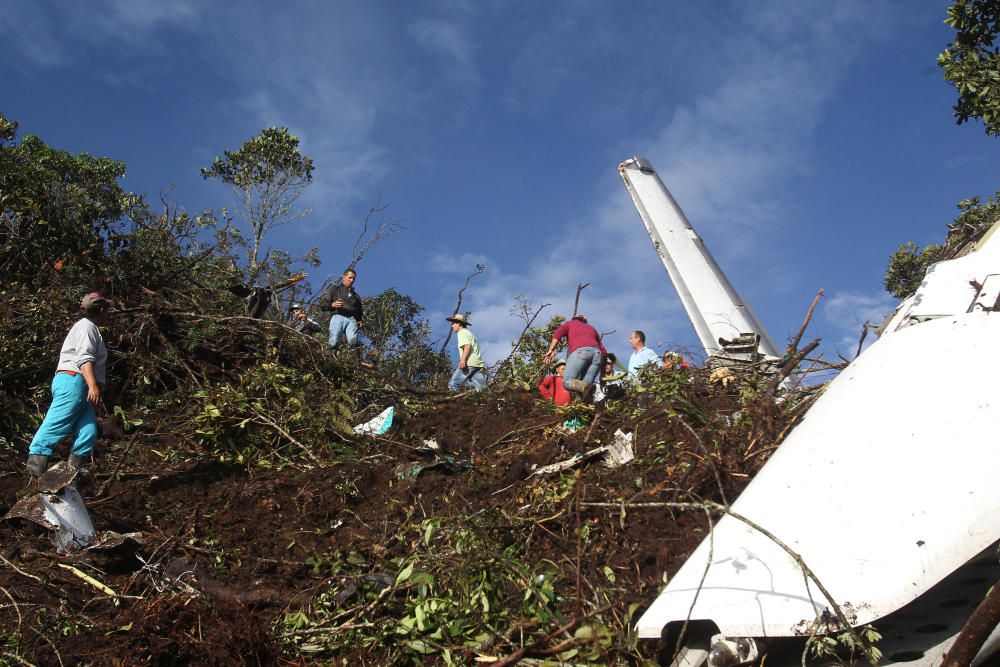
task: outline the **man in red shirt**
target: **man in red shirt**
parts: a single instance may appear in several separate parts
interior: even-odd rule
[[[594,384],[601,369],[602,361],[606,353],[597,330],[588,323],[585,315],[577,315],[572,319],[563,323],[554,333],[548,350],[544,358],[547,363],[552,360],[556,346],[563,337],[567,338],[569,355],[562,385],[568,390],[578,394],[584,402],[591,402],[596,388]]]
[[[552,401],[558,406],[563,406],[571,403],[572,397],[563,384],[563,378],[566,368],[566,362],[562,359],[557,359],[554,364],[553,369],[555,374],[546,376],[537,387],[543,398]]]

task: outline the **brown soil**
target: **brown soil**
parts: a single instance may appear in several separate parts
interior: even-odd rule
[[[570,573],[578,567],[584,592],[601,587],[620,610],[632,603],[650,604],[665,574],[672,574],[705,534],[703,512],[670,512],[664,509],[580,507],[576,502],[644,502],[721,496],[713,470],[705,461],[709,453],[730,500],[763,462],[783,422],[772,405],[757,407],[751,425],[737,426],[729,417],[737,407],[735,398],[703,390],[691,399],[705,414],[693,432],[669,405],[652,405],[636,418],[613,417],[599,408],[595,427],[561,435],[555,428],[563,420],[531,394],[483,395],[440,401],[418,415],[398,406],[394,426],[384,439],[360,439],[356,458],[324,467],[253,468],[206,459],[168,464],[170,451],[182,444],[152,433],[156,419],[149,419],[124,461],[128,440],[101,442],[96,463],[77,483],[98,530],[143,531],[143,544],[128,543],[110,550],[57,554],[44,529],[20,520],[0,521],[0,622],[7,637],[18,637],[18,656],[31,656],[37,665],[236,665],[319,664],[347,658],[349,664],[379,664],[378,648],[358,649],[357,655],[314,658],[294,652],[275,638],[274,626],[287,612],[306,606],[325,585],[325,574],[314,567],[316,558],[335,551],[354,552],[376,564],[407,555],[404,543],[390,539],[418,515],[465,518],[488,508],[532,520],[495,527],[496,540],[530,543],[529,558],[553,562]],[[610,440],[617,427],[635,431],[637,460],[613,470],[593,461],[580,466],[575,486],[552,516],[533,516],[534,490],[545,481],[525,480],[532,465],[545,465]],[[22,452],[0,451],[0,508],[9,508],[26,489]],[[433,437],[456,464],[425,469],[412,482],[398,478],[398,465],[432,460],[415,448]],[[117,602],[60,565],[71,565],[119,593]],[[591,529],[582,547],[576,537],[581,522]],[[0,665],[14,653],[0,649]],[[617,575],[610,586],[604,568]],[[373,566],[373,580],[386,576]],[[120,465],[118,480],[108,477]]]

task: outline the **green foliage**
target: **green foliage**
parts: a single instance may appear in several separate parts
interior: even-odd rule
[[[498,538],[502,517],[488,511],[463,520],[437,518],[411,523],[411,530],[394,538],[412,555],[396,561],[391,579],[371,572],[371,565],[362,557],[352,563],[340,554],[310,560],[323,573],[329,568],[335,583],[319,595],[308,610],[287,614],[276,630],[299,652],[337,655],[363,647],[387,651],[390,664],[426,664],[429,659],[444,664],[468,664],[474,655],[484,656],[510,647],[494,645],[499,641],[531,642],[567,621],[557,608],[566,600],[560,588],[571,585],[557,565],[546,561],[533,565],[527,561],[524,544]],[[577,631],[582,645],[562,658],[598,659],[613,634],[597,620]],[[521,626],[518,636],[504,640],[497,636],[498,628]],[[337,627],[343,619],[366,619],[357,629]],[[376,615],[364,613],[375,604],[384,611]],[[348,603],[336,604],[347,596]]]
[[[320,447],[338,449],[331,443],[344,442],[352,430],[351,420],[353,403],[352,395],[340,386],[314,373],[302,371],[272,362],[265,362],[243,372],[235,382],[220,383],[194,393],[200,404],[193,416],[195,439],[206,449],[227,458],[231,456],[241,462],[269,461],[276,452],[283,450],[282,458],[309,456],[303,449],[307,448],[315,455]],[[348,451],[344,446],[338,451]]]
[[[201,170],[202,178],[217,180],[231,187],[240,202],[240,214],[249,232],[246,242],[247,250],[246,279],[253,284],[263,273],[272,282],[288,277],[291,264],[296,260],[285,252],[265,250],[265,235],[275,227],[296,221],[309,213],[296,208],[296,202],[313,177],[313,160],[299,151],[299,140],[285,128],[269,127],[234,151],[225,150],[222,157],[217,157],[212,165]],[[314,265],[318,263],[317,250],[313,249],[302,260]]]
[[[36,136],[28,135],[16,143],[12,143],[17,124],[0,115],[0,276],[7,282],[35,283],[38,279],[64,269],[77,275],[101,275],[106,253],[105,243],[110,232],[116,229],[126,213],[141,202],[140,198],[123,190],[117,183],[125,174],[125,165],[121,162],[84,153],[76,155],[50,147]]]
[[[958,202],[960,213],[949,226],[947,244],[949,249],[957,247],[971,240],[978,238],[1000,219],[1000,191],[998,191],[982,204],[978,195]]]
[[[905,243],[891,256],[883,283],[888,292],[899,298],[904,298],[915,292],[921,283],[928,267],[935,262],[959,256],[969,243],[976,241],[1000,219],[1000,190],[983,203],[978,196],[965,199],[958,203],[959,214],[948,227],[947,241],[944,246],[932,244],[920,250],[914,242]]]
[[[636,379],[637,383],[632,389],[635,393],[647,395],[658,403],[665,403],[680,396],[690,379],[690,374],[686,369],[680,368],[664,369],[658,364],[648,364],[639,369]]]
[[[430,339],[431,331],[429,323],[420,316],[424,309],[411,298],[391,288],[378,295],[364,299],[364,326],[361,333],[370,348],[378,355],[377,364],[381,373],[402,379],[414,385],[425,385],[435,378],[450,372],[451,363],[447,355],[438,354],[431,346]]]
[[[533,390],[543,375],[546,369],[543,359],[554,332],[566,319],[560,315],[554,315],[545,326],[533,327],[525,333],[515,354],[509,359],[510,379],[513,384],[527,390]],[[519,302],[524,299],[518,295]],[[518,342],[512,341],[512,345]]]
[[[880,664],[883,652],[874,645],[882,639],[882,635],[870,624],[855,632],[845,631],[834,636],[830,635],[811,635],[806,642],[805,654],[810,658],[816,659],[825,658],[835,658],[841,653],[845,653],[852,657],[861,656],[873,665]],[[847,664],[855,664],[851,661]]]
[[[943,246],[931,244],[920,250],[914,242],[908,242],[901,245],[895,253],[890,257],[889,264],[883,279],[883,285],[888,292],[898,298],[905,298],[916,291],[922,282],[928,266],[936,261]]]
[[[1000,28],[1000,0],[956,0],[948,9],[948,17],[945,22],[957,30],[955,38],[938,57],[938,64],[944,71],[944,78],[956,88],[959,98],[953,109],[958,125],[977,118],[983,121],[986,133],[993,136],[1000,135],[1000,51],[993,45]]]

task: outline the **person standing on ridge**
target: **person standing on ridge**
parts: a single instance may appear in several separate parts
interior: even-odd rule
[[[451,322],[452,330],[456,335],[459,352],[459,360],[458,365],[448,385],[451,391],[459,391],[467,382],[477,391],[482,391],[486,387],[485,366],[480,351],[477,339],[468,328],[470,324],[466,315],[457,313],[446,320]]]
[[[585,403],[591,402],[596,388],[595,383],[598,377],[606,351],[601,342],[601,337],[595,328],[588,323],[585,315],[576,315],[570,320],[559,326],[554,333],[544,359],[545,363],[551,363],[558,343],[563,337],[567,338],[569,354],[563,384],[568,391],[578,394]]]
[[[358,329],[363,326],[363,311],[361,299],[353,288],[357,274],[353,268],[347,268],[338,284],[333,285],[327,290],[322,299],[322,310],[332,312],[329,327],[329,338],[328,342],[330,350],[334,351],[342,338],[346,338],[347,343],[360,361],[360,349],[358,345]]]
[[[67,463],[77,469],[87,462],[98,436],[95,408],[99,403],[106,378],[107,350],[98,326],[107,326],[114,303],[96,291],[83,296],[80,305],[81,317],[69,331],[60,350],[58,365],[51,386],[52,402],[30,445],[26,467],[29,474],[38,477],[45,473],[55,445],[68,435],[75,435]]]
[[[629,360],[628,367],[629,376],[634,379],[638,374],[640,368],[650,364],[660,364],[660,356],[652,349],[645,346],[646,337],[644,332],[640,330],[634,330],[630,336],[630,342],[634,350]]]

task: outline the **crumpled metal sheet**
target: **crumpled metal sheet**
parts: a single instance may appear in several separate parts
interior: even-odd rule
[[[79,469],[69,465],[66,461],[60,461],[45,472],[38,480],[38,489],[40,493],[49,493],[53,494],[58,492],[72,483],[75,479],[79,471]]]
[[[31,521],[55,532],[54,542],[59,552],[63,552],[70,548],[84,548],[91,544],[97,535],[81,496],[71,483],[76,471],[68,479],[62,474],[46,480],[46,489],[58,483],[65,483],[56,493],[46,492],[23,498],[5,515],[4,519],[21,518]]]

